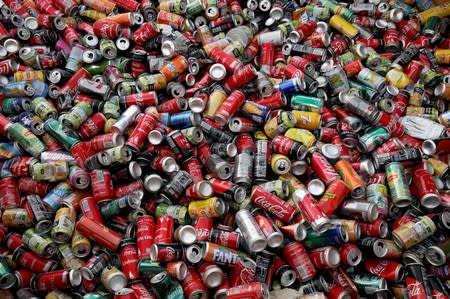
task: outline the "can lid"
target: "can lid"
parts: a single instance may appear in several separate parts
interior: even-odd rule
[[[170,40],[167,40],[163,42],[161,46],[161,53],[162,53],[164,57],[168,57],[169,58],[174,56],[176,52],[175,46],[174,42]]]
[[[186,263],[182,261],[178,262],[177,261],[176,270],[176,278],[181,281],[185,279],[187,275],[188,270],[187,267]]]
[[[284,236],[283,235],[281,232],[272,232],[267,238],[267,245],[272,248],[277,248],[282,244],[284,240]]]
[[[206,180],[202,180],[197,183],[198,191],[202,198],[209,198],[213,196],[214,192],[214,191],[210,182]]]
[[[351,266],[356,266],[361,263],[362,258],[362,254],[361,250],[357,247],[353,247],[347,254],[347,264]]]
[[[180,168],[179,167],[176,161],[173,157],[167,157],[163,158],[162,162],[161,162],[163,170],[168,173],[171,173],[176,171]]]
[[[376,203],[371,202],[368,206],[367,211],[363,213],[363,219],[364,217],[367,222],[373,222],[378,218],[379,214],[378,208],[376,204]]]
[[[138,12],[133,12],[132,15],[132,19],[133,25],[139,25],[143,24],[144,20],[144,18],[142,14]],[[180,8],[181,6],[181,2],[183,2],[184,1],[180,1]]]
[[[161,272],[157,274],[150,279],[150,283],[153,284],[158,284],[160,282],[165,280],[168,275],[169,274],[165,271]]]
[[[291,164],[290,159],[286,158],[281,158],[276,160],[275,165],[276,173],[280,175],[281,175],[285,174],[289,172],[291,168]]]
[[[315,196],[319,196],[323,194],[325,191],[325,184],[319,179],[312,179],[308,184],[307,188],[310,193]]]
[[[116,40],[116,46],[119,50],[124,51],[128,50],[130,47],[130,42],[127,38],[123,37],[121,37]]]
[[[433,209],[439,206],[441,202],[441,199],[439,195],[437,194],[430,193],[423,196],[420,200],[422,206],[429,209]]]
[[[205,285],[209,288],[215,288],[219,286],[222,282],[224,277],[224,274],[222,270],[218,267],[212,267],[208,269],[207,269],[203,275],[205,276],[204,281]]]
[[[34,17],[30,17],[32,16],[25,18],[24,23],[25,27],[30,30],[35,30],[39,27],[37,19]]]
[[[216,81],[220,81],[224,79],[225,78],[227,73],[225,68],[224,65],[220,64],[221,63],[216,63],[211,66],[209,70],[209,74],[212,79]]]
[[[189,262],[195,264],[201,261],[204,255],[205,256],[207,253],[207,247],[209,246],[207,242],[203,248],[203,249],[198,245],[197,244],[193,244],[186,248],[186,258],[188,261]]]
[[[157,174],[151,174],[147,176],[146,176],[144,180],[144,184],[145,188],[148,192],[155,193],[159,191],[161,189],[163,182],[162,178]]]
[[[339,159],[340,155],[340,149],[337,145],[328,143],[327,144],[323,144],[321,151],[325,158],[326,158],[329,160],[335,160]]]
[[[185,226],[181,226],[178,231],[179,240],[185,245],[190,245],[197,241],[197,235],[196,231],[194,227],[190,225],[183,225]]]
[[[297,43],[299,42],[301,37],[299,32],[298,32],[294,30],[290,32],[288,38],[291,43]]]
[[[403,14],[402,10],[398,8],[394,8],[389,11],[389,18],[394,22],[398,22],[402,20],[404,15]]]
[[[329,267],[333,268],[337,267],[340,263],[340,255],[337,249],[331,246],[327,248],[325,252],[325,258],[326,262]]]
[[[329,27],[328,23],[322,21],[318,21],[320,22],[317,22],[316,32],[321,33],[329,32],[328,31]]]
[[[434,141],[429,139],[426,139],[422,144],[422,151],[425,155],[429,155],[430,156],[435,154],[436,150],[436,145]]]
[[[434,266],[440,266],[444,264],[446,264],[445,263],[447,259],[445,252],[440,248],[436,246],[432,246],[427,249],[425,253],[425,257],[429,263],[433,265]]]
[[[289,286],[293,285],[296,280],[296,276],[295,272],[291,269],[288,269],[282,273],[280,278],[280,282],[283,287],[289,287]]]
[[[97,36],[93,34],[89,33],[83,37],[83,40],[87,47],[95,47],[98,45],[99,41]],[[90,56],[94,53],[93,52],[92,50],[87,50],[93,53],[90,53],[92,54],[87,56],[90,58],[94,58],[94,56]],[[83,60],[85,56],[83,54]],[[86,51],[83,53],[84,54]]]
[[[195,113],[200,113],[204,111],[206,104],[201,98],[195,97],[191,97],[188,102],[190,110]],[[210,71],[211,73],[211,70]]]
[[[19,43],[17,40],[13,39],[6,39],[3,44],[3,46],[7,51],[9,53],[17,53],[18,50],[19,52]],[[15,67],[12,68],[17,69],[17,64],[14,60],[15,64]]]
[[[71,269],[69,273],[69,280],[72,287],[76,287],[80,285],[82,281],[82,276],[80,270],[75,269]]]
[[[225,162],[221,163],[216,164],[216,173],[219,178],[223,180],[225,180],[229,179],[232,175],[233,173],[231,165]]]
[[[151,144],[153,145],[157,145],[161,144],[164,139],[163,133],[159,130],[152,130],[148,135],[148,139]]]
[[[235,188],[234,196],[233,198],[236,203],[241,203],[245,200],[246,194],[246,190],[244,186],[237,186],[236,190]]]
[[[51,220],[45,219],[44,220],[40,220],[35,226],[35,229],[38,234],[44,234],[48,232],[49,232],[52,227],[53,224]]]

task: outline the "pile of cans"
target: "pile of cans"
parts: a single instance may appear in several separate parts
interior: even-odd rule
[[[447,0],[378,0],[339,2],[332,0],[160,0],[2,0],[0,4],[0,219],[0,293],[2,298],[159,298],[235,299],[280,297],[309,299],[404,298],[417,299],[450,298],[450,71],[450,6]]]

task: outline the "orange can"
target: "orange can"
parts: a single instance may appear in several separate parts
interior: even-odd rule
[[[179,56],[174,57],[170,62],[165,64],[160,70],[160,73],[164,75],[167,81],[170,81],[175,79],[176,77],[185,72],[188,67],[188,63],[187,59],[183,56],[181,55],[177,55]]]
[[[364,180],[359,176],[352,166],[348,160],[339,160],[335,165],[336,170],[343,180],[351,190],[351,196],[357,199],[359,198],[363,198],[365,194],[366,188]]]

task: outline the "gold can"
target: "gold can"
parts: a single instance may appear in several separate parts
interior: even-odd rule
[[[266,134],[262,131],[257,131],[253,134],[255,139],[258,140],[268,140],[268,138]]]
[[[406,86],[413,84],[413,81],[403,72],[397,69],[393,68],[387,73],[385,78],[390,84],[395,86],[396,87],[401,90],[406,88]]]
[[[216,197],[212,197],[204,200],[198,200],[190,202],[188,208],[189,215],[192,217],[220,217],[224,215],[228,210],[228,206],[224,200],[220,198]]]
[[[406,115],[414,116],[418,116],[429,119],[434,121],[438,121],[439,112],[436,108],[428,107],[427,107],[407,106],[406,113]]]
[[[112,127],[116,122],[117,120],[113,118],[109,118],[106,122],[104,128],[104,132],[107,133],[112,133]]]
[[[75,230],[72,237],[71,248],[74,256],[79,258],[83,258],[89,255],[91,250],[91,245],[89,239],[87,238],[76,230]]]
[[[291,194],[295,192],[295,190],[296,190],[303,187],[304,189],[305,185],[293,175],[289,173],[283,175],[278,177],[279,180],[286,182],[286,183],[288,187],[290,195]]]
[[[434,92],[435,96],[445,100],[450,101],[450,84],[446,83],[440,83],[435,87]]]
[[[55,160],[57,161],[49,161],[45,163],[35,163],[32,168],[32,178],[37,181],[43,181],[56,182],[63,181],[67,180],[69,171],[68,163],[65,161],[59,160],[61,161]]]
[[[111,292],[116,292],[123,288],[127,285],[127,279],[123,272],[122,272],[117,268],[113,266],[108,266],[103,269],[101,273],[101,277],[100,277],[102,285],[105,287]]]
[[[320,129],[321,125],[321,117],[320,113],[314,112],[303,111],[293,110],[292,112],[297,120],[296,125],[297,128],[312,130]]]
[[[341,16],[339,15],[335,15],[330,18],[329,23],[331,26],[344,35],[351,39],[353,39],[357,37],[359,33],[359,29],[358,28],[354,26]]]
[[[441,178],[444,177],[448,174],[449,169],[448,165],[440,160],[431,157],[427,160],[431,163],[431,165],[434,170],[434,175],[441,177]]]
[[[54,241],[59,244],[63,244],[68,242],[72,236],[75,227],[76,217],[76,213],[74,209],[66,207],[61,207],[56,213],[53,226],[51,230],[51,236]]]
[[[52,291],[45,296],[45,299],[71,299],[72,297],[65,293],[60,290],[56,290]]]
[[[450,15],[450,3],[447,2],[447,3],[437,6],[432,7],[424,11],[417,14],[418,17],[422,24],[425,24],[429,18],[433,16],[437,16],[443,18],[449,15]]]
[[[217,88],[213,90],[213,91],[210,95],[205,110],[203,113],[204,117],[210,118],[214,117],[214,116],[218,109],[222,104],[225,99],[226,99],[227,95],[224,90],[220,88]]]
[[[291,128],[286,131],[285,136],[296,141],[301,143],[308,149],[312,147],[316,142],[317,140],[313,133],[308,130],[304,129],[295,128]]]
[[[61,262],[62,266],[66,269],[72,269],[77,270],[84,266],[83,262],[78,258],[74,256],[71,247],[67,244],[62,244],[64,245],[60,245],[58,249],[61,254],[62,258]]]
[[[41,70],[29,70],[27,71],[19,71],[15,72],[14,77],[14,78],[16,82],[23,81],[32,82],[30,81],[36,80],[43,81],[43,83],[45,79],[44,72]]]
[[[5,226],[9,227],[22,228],[30,227],[33,225],[32,220],[32,215],[30,215],[26,209],[18,208],[13,208],[11,209],[6,209],[3,213],[2,218],[2,222]]]
[[[395,299],[404,299],[409,298],[408,293],[407,287],[404,285],[396,284],[391,286],[392,293]]]
[[[450,49],[439,49],[435,51],[435,57],[438,63],[441,64],[450,64]]]

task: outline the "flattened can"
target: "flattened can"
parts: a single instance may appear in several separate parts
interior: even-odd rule
[[[411,203],[411,196],[410,192],[405,175],[405,171],[403,165],[399,162],[393,162],[386,165],[386,172],[387,180],[391,196],[394,204],[399,207],[408,207]]]

